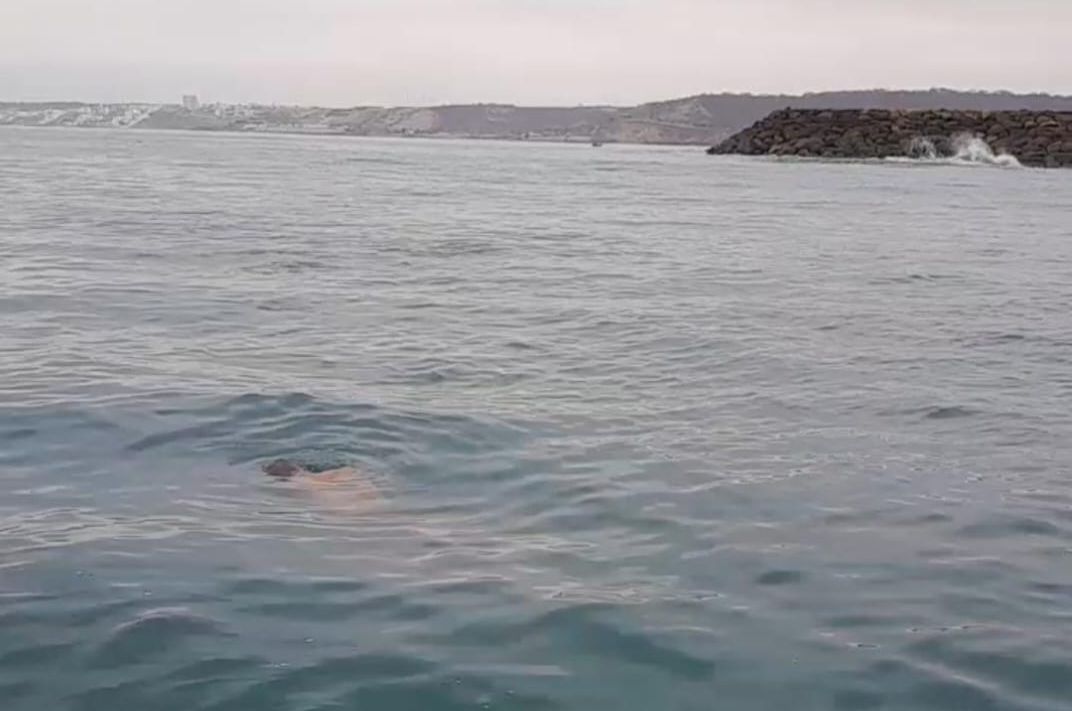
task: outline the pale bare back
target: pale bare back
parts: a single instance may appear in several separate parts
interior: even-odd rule
[[[263,467],[265,473],[277,479],[283,480],[312,493],[319,502],[332,508],[355,512],[366,511],[374,508],[383,502],[379,489],[368,475],[352,467],[345,467],[315,472],[288,460],[277,460]]]

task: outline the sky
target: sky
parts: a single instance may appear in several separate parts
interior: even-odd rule
[[[178,102],[182,94],[197,93],[202,100],[340,106],[500,102],[528,105],[631,104],[709,92],[794,93],[832,89],[945,87],[1072,94],[1072,0],[0,0],[0,100],[49,100]]]

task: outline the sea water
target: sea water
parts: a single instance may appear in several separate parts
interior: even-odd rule
[[[0,706],[6,711],[133,709],[164,711],[552,709],[894,709],[1072,709],[1072,172],[706,157],[701,150],[47,129],[1,129],[0,134]],[[260,465],[279,456],[315,467],[352,466],[375,484],[376,506],[352,508],[262,475]]]

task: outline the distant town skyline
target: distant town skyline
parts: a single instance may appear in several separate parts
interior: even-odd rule
[[[58,107],[75,104],[91,107],[138,107],[155,108],[176,107],[189,112],[217,112],[221,109],[236,109],[246,107],[310,109],[408,109],[493,106],[512,107],[522,109],[556,108],[561,109],[628,109],[647,106],[678,103],[704,97],[752,97],[756,99],[787,97],[805,98],[810,97],[843,96],[878,97],[897,95],[951,94],[957,97],[1006,96],[1016,98],[1049,97],[1061,101],[1072,101],[1072,93],[1036,91],[1018,92],[1002,89],[963,90],[953,87],[934,87],[920,88],[902,87],[898,88],[841,89],[800,92],[708,92],[676,97],[659,97],[633,104],[592,103],[527,105],[523,103],[490,101],[448,102],[421,105],[413,104],[304,104],[270,101],[250,101],[238,102],[216,99],[204,100],[197,94],[187,94],[158,101],[106,101],[82,100],[69,97],[57,97],[41,99],[11,99],[0,95],[0,105],[21,106]]]
[[[144,0],[5,0],[0,5],[0,100],[178,103],[185,94],[210,102],[346,106],[497,102],[524,105],[629,105],[696,94],[724,92],[781,93],[860,89],[922,89],[939,86],[957,89],[1072,94],[1072,62],[1067,61],[1072,4],[1064,0],[860,0],[850,3],[831,0],[479,0],[307,0],[191,0],[168,4]]]

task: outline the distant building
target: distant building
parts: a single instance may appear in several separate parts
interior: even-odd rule
[[[185,109],[189,111],[197,111],[200,107],[200,103],[198,97],[195,95],[184,95],[182,98],[182,104]]]

